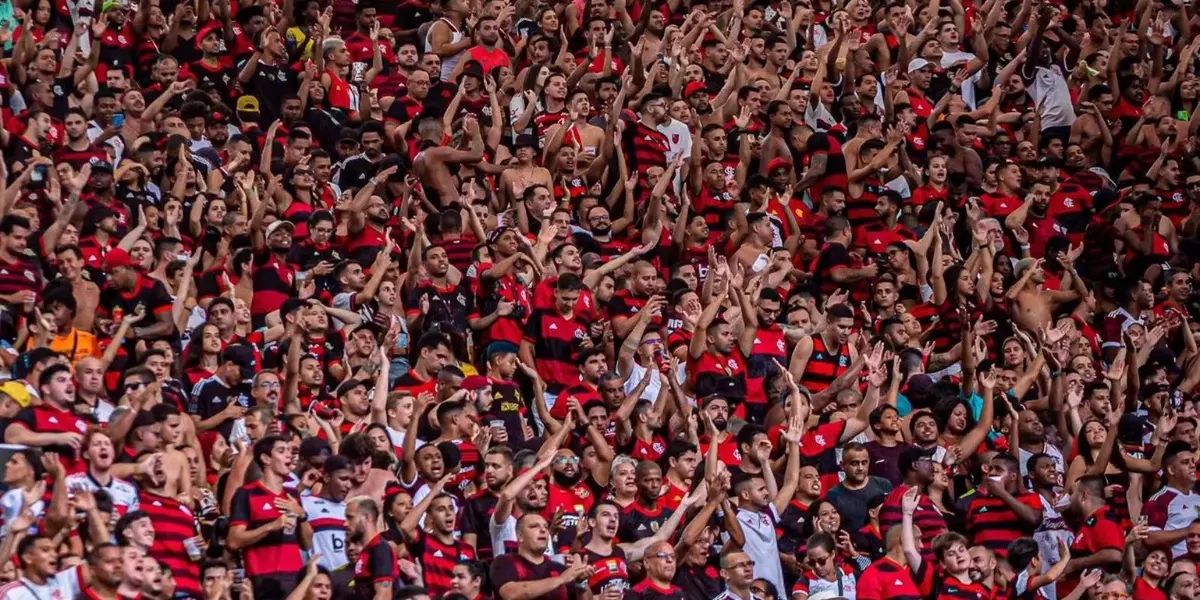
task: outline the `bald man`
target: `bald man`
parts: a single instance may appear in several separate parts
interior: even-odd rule
[[[660,541],[652,544],[647,548],[644,557],[644,561],[646,572],[646,578],[635,586],[627,598],[634,600],[681,600],[685,597],[682,589],[672,583],[676,572],[676,565],[674,548],[669,541]]]

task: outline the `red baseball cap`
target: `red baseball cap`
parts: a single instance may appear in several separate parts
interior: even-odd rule
[[[769,161],[767,169],[768,173],[779,168],[792,168],[793,164],[791,160],[784,158],[775,158]]]
[[[126,250],[119,248],[115,248],[107,252],[104,258],[103,263],[105,270],[111,270],[120,267],[133,267],[134,263]]]

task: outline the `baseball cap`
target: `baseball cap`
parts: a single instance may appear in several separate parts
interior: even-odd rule
[[[912,471],[915,464],[921,460],[926,459],[932,459],[932,452],[916,446],[910,446],[902,451],[898,460],[898,468],[902,474],[907,473]]]
[[[134,264],[131,257],[126,250],[119,248],[114,248],[106,253],[103,262],[104,268],[109,271],[119,267],[132,267]]]
[[[341,383],[335,390],[335,395],[339,398],[347,394],[354,389],[360,386],[366,388],[369,386],[365,380],[355,379],[351,378]]]
[[[697,81],[686,84],[684,89],[683,98],[688,98],[697,93],[706,92],[707,89],[704,83]]]
[[[223,351],[222,350],[220,364],[231,362],[235,364],[240,368],[243,379],[249,379],[253,377],[256,371],[257,362],[253,348],[245,344],[234,344],[226,347]]]
[[[476,391],[490,385],[490,382],[487,377],[480,375],[474,375],[464,379],[461,384],[460,388],[469,391]]]
[[[289,221],[283,220],[276,220],[269,225],[266,230],[266,236],[268,237],[281,228],[286,229],[289,233],[293,233],[296,226]]]
[[[911,61],[908,68],[907,72],[912,73],[928,66],[933,66],[933,63],[925,59],[921,58],[916,58]]]
[[[791,160],[786,158],[775,158],[768,162],[767,172],[770,172],[780,168],[792,168],[793,164]]]
[[[514,142],[514,148],[531,147],[536,148],[538,144],[537,137],[532,134],[518,134]]]
[[[30,402],[30,394],[28,388],[23,384],[17,381],[11,380],[0,385],[0,392],[12,398],[17,404],[23,408],[28,406]]]
[[[215,25],[209,25],[201,29],[194,39],[194,44],[196,49],[200,51],[203,40],[210,34],[221,34],[220,26],[213,24]]]
[[[237,100],[236,108],[239,112],[254,113],[260,113],[260,105],[259,101],[256,97],[249,95],[243,95]]]
[[[331,446],[327,441],[319,437],[314,436],[305,439],[301,442],[299,450],[299,456],[304,459],[309,459],[321,455],[323,452],[332,454]]]
[[[110,173],[113,172],[113,166],[109,161],[105,160],[100,160],[94,159],[89,161],[91,168],[93,172],[101,171],[105,171]]]

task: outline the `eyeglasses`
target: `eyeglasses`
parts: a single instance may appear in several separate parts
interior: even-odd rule
[[[754,560],[747,560],[740,562],[731,564],[728,568],[733,569],[754,568],[756,564]]]
[[[672,553],[664,552],[660,552],[653,554],[649,555],[648,558],[655,558],[665,560],[674,560],[674,556]]]
[[[307,170],[303,171],[299,170],[295,170],[297,171],[294,171],[294,176],[312,176],[312,172]]]
[[[260,383],[258,387],[265,389],[277,389],[281,388],[281,383],[277,381],[273,382],[268,382]]]
[[[132,381],[124,384],[125,391],[131,391],[143,388],[149,385],[143,381]]]
[[[555,459],[555,464],[578,464],[580,461],[578,457],[574,457],[560,456]]]

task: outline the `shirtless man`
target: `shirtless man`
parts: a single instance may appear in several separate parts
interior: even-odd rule
[[[173,404],[159,403],[151,411],[162,424],[161,433],[162,446],[160,455],[156,454],[146,460],[155,460],[161,455],[161,464],[154,464],[151,490],[161,495],[176,498],[190,498],[192,484],[187,456],[182,450],[187,445],[188,431],[190,427],[194,433],[194,421],[183,416]]]
[[[1109,130],[1109,125],[1104,119],[1112,110],[1115,103],[1115,97],[1111,89],[1106,84],[1099,84],[1088,90],[1087,101],[1079,103],[1081,110],[1071,128],[1069,142],[1075,144],[1079,144],[1092,164],[1108,164],[1103,159],[1102,153],[1106,145],[1112,146],[1111,131],[1106,139],[1105,132]]]
[[[547,144],[544,157],[553,156],[561,145],[569,144],[576,146],[576,161],[578,170],[587,170],[600,150],[605,138],[605,130],[587,122],[591,108],[591,102],[587,91],[577,90],[568,101],[568,119],[551,126],[547,132]]]
[[[441,119],[424,119],[418,127],[420,150],[413,161],[413,170],[423,183],[426,195],[434,205],[443,207],[454,206],[459,200],[459,192],[450,170],[450,165],[467,164],[476,164],[483,159],[484,145],[477,120],[469,115],[462,119],[463,130],[469,138],[469,150],[461,150],[439,145],[445,136]]]
[[[96,284],[82,277],[82,269],[84,265],[82,254],[77,245],[61,247],[56,253],[59,263],[59,270],[65,280],[71,285],[73,295],[76,301],[76,311],[73,326],[83,331],[93,332],[95,310],[99,303],[100,289]]]
[[[1082,246],[1072,249],[1066,254],[1059,253],[1058,259],[1064,269],[1062,290],[1047,290],[1042,288],[1047,276],[1042,268],[1045,259],[1023,259],[1017,263],[1014,273],[1019,279],[1008,291],[1006,295],[1011,304],[1010,312],[1015,324],[1027,332],[1034,333],[1052,324],[1052,312],[1059,304],[1088,296],[1088,291],[1081,279],[1074,274],[1073,263],[1082,252]]]
[[[769,215],[765,212],[749,213],[746,218],[748,223],[749,231],[735,255],[739,263],[746,269],[747,275],[761,273],[772,263],[766,259],[772,249],[775,236]]]
[[[517,165],[502,172],[500,176],[499,190],[500,194],[507,196],[509,201],[503,206],[511,206],[515,200],[522,196],[526,188],[532,185],[542,185],[549,189],[552,185],[551,176],[549,170],[535,163],[537,140],[536,136],[529,134],[521,134],[516,137],[514,144],[514,149]]]

